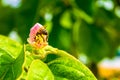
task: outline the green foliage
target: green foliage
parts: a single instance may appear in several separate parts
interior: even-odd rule
[[[17,58],[19,54],[17,53],[20,53],[22,47],[21,44],[18,43],[8,38],[1,35],[0,36],[0,48],[5,50],[5,51],[9,52],[9,53],[12,57],[16,59]],[[7,46],[7,47],[6,48],[6,46]]]
[[[48,65],[52,71],[55,76],[68,79],[69,80],[88,80],[86,79],[96,80],[92,74],[91,76],[91,72],[87,71],[89,70],[79,62],[72,60],[69,58],[59,58],[55,60],[53,60],[53,61],[48,63]]]
[[[22,46],[18,43],[12,40],[10,40],[10,39],[0,35],[0,45],[1,43],[0,48],[0,80],[14,80],[19,77],[22,71],[22,65],[24,61],[24,54]]]
[[[33,80],[35,79],[40,80],[65,80],[96,80],[96,79],[89,69],[78,60],[72,56],[70,55],[66,52],[50,46],[46,46],[45,48],[41,49],[35,49],[29,45],[24,46],[24,52],[22,45],[8,38],[1,35],[0,36],[1,43],[0,48],[0,80],[22,80],[20,79]],[[2,44],[5,43],[6,41],[6,44]],[[17,55],[17,56],[15,55],[16,53]]]
[[[48,30],[49,34],[49,43],[50,45],[66,51],[68,52],[77,58],[78,58],[81,53],[86,55],[89,60],[89,62],[93,62],[97,63],[98,62],[102,59],[106,57],[113,57],[116,55],[116,51],[120,44],[120,26],[119,5],[119,1],[107,0],[28,0],[19,0],[21,1],[19,5],[21,6],[17,7],[13,7],[9,5],[4,5],[3,2],[5,0],[0,0],[0,34],[8,36],[11,31],[16,31],[19,35],[22,40],[23,43],[26,43],[29,33],[31,27],[37,22],[41,23],[43,25],[47,26],[46,29]],[[16,43],[16,42],[10,40],[5,37],[1,36],[3,37],[0,40],[0,49],[2,53],[3,53],[5,57],[10,57],[6,59],[11,59],[6,63],[11,63],[17,59],[20,54],[22,47],[21,45]],[[41,56],[31,55],[35,57],[29,57],[29,55],[24,55],[27,56],[25,65],[27,69],[31,63],[34,59],[39,57]],[[59,56],[52,54],[48,56],[47,56],[46,60],[43,59],[44,62],[47,63],[57,58],[61,58]],[[113,4],[107,3],[112,6],[113,6],[113,8],[109,9],[105,7],[105,2],[109,1]],[[59,77],[61,76],[56,76],[55,79],[60,79],[67,80],[67,78]],[[31,47],[28,49],[32,51],[27,52],[25,52],[30,54],[34,52]],[[23,74],[24,74],[23,78],[28,74],[24,72]],[[6,70],[6,67],[4,67],[4,70]],[[110,6],[106,6],[108,7],[110,8]],[[45,53],[44,56],[46,56]],[[1,72],[0,75],[2,74]]]
[[[87,13],[87,14],[92,15],[93,13],[92,4],[95,2],[92,0],[85,0],[87,1],[83,0],[75,0],[76,3],[78,7]],[[85,4],[85,6],[82,5]]]
[[[35,79],[44,80],[45,78],[49,80],[49,79],[53,80],[55,79],[56,80],[62,80],[60,79],[65,80],[63,79],[68,80],[82,80],[80,79],[84,80],[89,79],[96,80],[96,79],[89,69],[79,61],[75,58],[67,53],[67,52],[54,48],[50,46],[47,46],[43,49],[37,50],[31,49],[33,48],[29,45],[27,45],[26,48],[26,61],[25,66],[28,70],[28,72],[26,76],[31,80],[31,79]],[[54,75],[54,78],[53,77],[52,75]],[[47,74],[47,75],[44,74],[48,73]],[[41,59],[42,61],[39,60]],[[30,76],[33,75],[35,76]],[[41,52],[42,50],[42,54]],[[52,74],[51,72],[52,70]],[[50,76],[51,74],[51,78]],[[42,73],[39,73],[40,72]]]
[[[29,4],[27,0],[21,0],[20,6],[16,8],[9,6],[4,6],[4,5],[1,0],[0,1],[0,16],[1,14],[0,21],[0,34],[8,35],[12,30],[15,30],[20,36],[22,40],[22,41],[26,43],[26,40],[28,36],[30,28],[31,27],[37,22],[41,22],[40,23],[45,25],[49,31],[49,44],[60,49],[65,50],[72,54],[73,55],[78,58],[78,54],[83,53],[85,53],[91,61],[97,62],[104,58],[105,57],[113,57],[115,54],[116,50],[120,43],[120,38],[119,34],[120,28],[119,29],[120,24],[119,21],[120,19],[115,11],[119,8],[118,7],[117,1],[113,1],[111,0],[112,6],[113,4],[113,9],[108,10],[105,6],[104,2],[107,2],[107,0],[104,1],[104,0],[99,3],[99,0],[96,1],[92,0],[50,0],[52,1],[46,0],[29,0]]]
[[[64,80],[64,79],[69,80],[88,80],[86,79],[90,80],[88,79],[92,80],[96,80],[94,76],[92,74],[91,76],[91,71],[89,71],[89,69],[79,61],[75,58],[64,51],[56,49],[50,49],[53,50],[57,52],[55,52],[49,53],[49,54],[46,59],[45,61],[48,65],[48,66],[51,70],[55,76],[55,80],[59,80],[63,79]]]
[[[79,42],[81,43],[79,43],[81,50],[82,51],[86,53],[87,53],[87,54],[91,59],[91,60],[95,61],[99,61],[100,60],[105,56],[109,56],[109,52],[110,53],[112,49],[111,50],[110,42],[108,42],[110,39],[108,36],[107,32],[104,30],[100,28],[92,27],[94,26],[89,26],[89,27],[85,25],[82,25],[85,27],[80,27],[80,35],[79,33],[80,38],[81,38],[83,39],[79,39]],[[94,55],[94,54],[98,54],[99,55]]]
[[[27,77],[27,80],[54,80],[54,77],[50,70],[45,63],[44,63],[38,59],[39,60],[36,60],[32,61],[32,62],[29,69]]]

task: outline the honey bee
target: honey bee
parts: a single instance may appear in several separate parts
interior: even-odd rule
[[[48,34],[47,30],[43,27],[41,27],[36,34],[35,39],[34,37],[35,41],[36,42],[38,43],[43,42],[47,42],[48,40]],[[42,37],[42,41],[41,39]]]

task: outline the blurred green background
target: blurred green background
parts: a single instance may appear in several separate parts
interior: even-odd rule
[[[14,39],[23,44],[23,43],[27,43],[27,38],[29,37],[29,33],[30,29],[34,24],[38,22],[45,26],[49,33],[49,44],[53,46],[54,47],[64,50],[68,52],[74,56],[79,59],[88,66],[99,79],[105,79],[105,78],[109,80],[110,77],[100,76],[100,74],[98,68],[99,68],[98,64],[102,59],[106,58],[110,58],[119,57],[120,55],[120,4],[120,0],[0,0],[0,34],[8,36]],[[119,75],[116,76],[115,73],[112,78],[120,78],[120,71],[119,73],[118,71]]]

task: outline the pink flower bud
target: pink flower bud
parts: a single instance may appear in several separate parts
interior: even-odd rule
[[[48,46],[47,37],[48,39],[48,34],[46,30],[41,24],[37,23],[31,28],[30,32],[28,40],[27,38],[28,43],[32,45],[33,47],[38,48],[42,48],[46,46],[47,44]]]

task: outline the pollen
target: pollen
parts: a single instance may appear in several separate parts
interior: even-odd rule
[[[36,48],[42,48],[46,46],[47,45],[48,45],[47,39],[48,37],[47,31],[46,30],[41,24],[37,23],[31,28],[28,40],[28,43],[35,47]]]

